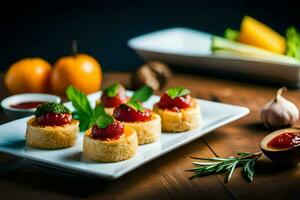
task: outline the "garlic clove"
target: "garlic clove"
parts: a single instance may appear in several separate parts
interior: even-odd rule
[[[277,93],[276,97],[265,105],[262,109],[260,114],[262,122],[268,127],[271,128],[283,127],[292,125],[294,123],[298,120],[299,116],[299,111],[295,104],[294,104],[283,97],[282,98],[282,94],[287,90],[284,86],[277,91]]]

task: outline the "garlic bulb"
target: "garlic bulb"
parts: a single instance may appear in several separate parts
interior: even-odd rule
[[[280,95],[287,90],[284,86],[277,91],[277,94],[275,98],[271,101],[266,104],[262,109],[260,115],[261,113],[261,119],[262,121],[267,127],[272,128],[288,126],[292,125],[295,121],[297,121],[299,117],[299,113],[298,109],[295,104],[294,104],[283,97]]]

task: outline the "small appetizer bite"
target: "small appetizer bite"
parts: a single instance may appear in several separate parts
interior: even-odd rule
[[[161,132],[161,121],[160,116],[155,113],[154,113],[149,109],[143,108],[143,107],[140,102],[136,101],[130,101],[126,104],[122,104],[115,108],[113,113],[113,117],[118,120],[122,122],[124,125],[132,128],[137,132],[138,142],[140,144],[144,144],[151,143],[156,141],[160,138]]]
[[[85,133],[83,143],[83,154],[85,158],[96,161],[101,162],[116,162],[128,159],[135,155],[138,147],[138,141],[137,136],[135,130],[129,127],[114,119],[109,115],[105,113],[104,109],[103,109],[92,128],[88,129]],[[97,106],[102,106],[101,104]]]
[[[50,103],[45,103],[38,106],[35,112],[35,117],[29,119],[27,123],[26,138],[26,144],[32,147],[46,149],[53,149],[69,147],[76,143],[77,137],[79,130],[79,121],[72,119],[72,115],[69,109],[62,104],[49,102]]]
[[[118,106],[123,103],[126,103],[129,99],[130,98],[126,95],[126,91],[125,89],[122,85],[118,83],[114,83],[105,89],[102,94],[100,100],[97,101],[98,105],[100,103],[104,105],[106,113],[112,115],[114,108]]]
[[[161,117],[162,131],[167,132],[182,132],[187,131],[200,126],[201,120],[200,107],[198,101],[190,96],[190,91],[181,87],[176,87],[172,88],[169,88],[161,97],[159,102],[155,104],[153,108],[153,112],[157,113]]]
[[[138,140],[139,144],[145,144],[154,142],[160,138],[161,132],[161,120],[159,116],[150,110],[143,107],[141,102],[145,102],[152,96],[153,91],[149,86],[145,86],[134,92],[134,93],[126,104],[124,103],[115,108],[113,112],[113,117],[122,122],[126,126],[133,128],[137,132]]]

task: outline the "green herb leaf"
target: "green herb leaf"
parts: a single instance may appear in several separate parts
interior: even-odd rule
[[[170,88],[166,91],[167,95],[173,99],[177,97],[180,97],[186,95],[190,93],[190,90],[186,89],[182,87],[174,87]]]
[[[118,93],[120,86],[120,84],[119,83],[115,83],[111,85],[104,90],[104,91],[108,97],[115,97]]]
[[[74,107],[76,111],[73,114],[74,117],[80,121],[80,130],[83,131],[91,127],[95,124],[96,124],[101,128],[103,128],[113,122],[113,118],[105,112],[103,105],[99,104],[93,109],[92,108],[88,100],[86,95],[74,87],[70,85],[67,89],[66,94],[67,92],[67,97],[71,100]]]
[[[71,113],[69,109],[62,104],[58,103],[50,102],[46,102],[48,103],[44,103],[38,106],[34,114],[35,114],[36,117],[38,117],[44,114],[45,113],[50,113],[48,112],[57,113]]]
[[[94,110],[94,116],[92,120],[93,123],[91,123],[90,127],[94,125],[95,124],[100,128],[104,128],[108,125],[114,122],[114,121],[113,117],[109,115],[105,112],[104,107],[102,104],[97,104]]]
[[[225,38],[232,41],[236,41],[238,37],[240,32],[236,30],[230,29],[232,28],[227,28],[224,33],[224,38]]]
[[[74,87],[72,85],[67,88],[66,93],[69,100],[72,101],[72,104],[76,110],[79,116],[91,117],[93,115],[93,111],[91,106],[88,100],[86,95],[79,90]]]
[[[80,122],[79,126],[80,130],[80,131],[84,131],[90,128],[91,127],[89,119],[88,121],[87,118],[85,118],[81,117],[83,118],[79,117],[77,118]]]
[[[80,125],[78,126],[80,126],[80,130],[83,131],[89,128],[89,123],[87,122],[89,121],[85,120],[90,118],[90,116],[86,116],[78,114],[76,110],[72,113],[74,119],[76,119],[80,121]],[[83,122],[87,121],[86,123]]]
[[[256,159],[252,159],[247,162],[246,163],[243,168],[243,172],[245,179],[251,182],[252,182],[254,175],[254,168]]]
[[[252,154],[242,152],[238,152],[237,155],[242,157],[251,155]]]
[[[96,124],[97,118],[101,115],[105,115],[106,113],[104,109],[104,106],[101,104],[97,104],[93,111],[93,116],[90,120],[89,125],[88,123],[88,128],[90,128],[94,125]]]
[[[104,111],[104,106],[101,104],[97,104],[95,108],[94,109],[94,116],[96,116],[96,117],[100,115],[106,114],[105,109]]]
[[[131,100],[125,104],[127,105],[134,109],[135,110],[137,110],[141,112],[144,112],[144,109],[142,105],[139,101],[134,100]]]
[[[114,121],[113,117],[111,117],[111,116],[107,114],[102,114],[104,115],[100,115],[98,116],[95,124],[100,128],[104,128],[109,125],[113,123]]]
[[[299,60],[300,60],[300,34],[295,27],[289,27],[286,32],[286,55],[293,57]]]
[[[231,165],[227,167],[228,173],[229,171],[227,178],[226,177],[226,182],[230,182],[228,181],[230,180],[235,168],[236,168],[236,166],[238,163],[238,161],[234,161]]]
[[[137,101],[144,102],[148,100],[151,96],[153,93],[153,92],[152,88],[148,86],[145,86],[141,88],[135,92],[134,93],[130,99],[130,101]]]
[[[186,171],[193,171],[194,173],[190,178],[205,176],[217,173],[221,173],[227,171],[228,173],[227,177],[225,181],[225,183],[229,181],[236,167],[243,167],[243,173],[246,180],[251,181],[253,180],[255,170],[254,167],[257,159],[261,156],[262,152],[260,152],[252,154],[248,153],[238,153],[238,155],[234,157],[222,158],[203,158],[191,157],[194,159],[201,160],[210,161],[209,163],[207,162],[194,162],[192,163],[196,166],[192,169]]]

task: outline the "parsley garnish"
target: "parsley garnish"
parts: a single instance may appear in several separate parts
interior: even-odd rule
[[[135,92],[134,93],[130,99],[131,100],[133,100],[143,102],[147,101],[151,96],[153,93],[153,92],[152,88],[148,86],[145,86],[141,88]]]
[[[73,113],[74,117],[80,121],[80,130],[83,131],[91,127],[95,124],[100,128],[104,128],[108,125],[112,123],[113,123],[113,118],[104,111],[104,109],[103,105],[97,105],[93,110],[90,104],[86,95],[77,89],[73,86],[69,86],[66,91],[67,96],[68,98],[72,103],[76,111]]]
[[[143,112],[144,112],[144,109],[141,102],[145,102],[146,101],[150,98],[153,93],[153,92],[152,88],[148,86],[144,86],[135,92],[130,99],[126,104],[127,105],[135,110],[137,110]]]
[[[111,85],[104,90],[105,94],[109,97],[115,97],[118,93],[121,86],[119,83],[115,83]]]
[[[37,118],[38,117],[46,113],[71,113],[69,109],[62,104],[58,103],[50,102],[46,102],[48,103],[44,103],[38,106],[34,114]]]
[[[180,97],[185,95],[190,94],[190,90],[186,89],[182,87],[171,87],[173,88],[169,88],[166,92],[167,95],[173,99],[177,97]]]
[[[144,109],[142,105],[139,101],[134,100],[131,100],[125,104],[132,108],[139,111],[144,112]]]
[[[109,125],[113,123],[114,121],[113,117],[109,115],[105,112],[104,107],[102,104],[97,104],[94,110],[94,116],[95,116],[90,122],[89,128],[96,124],[99,128],[104,128]]]

